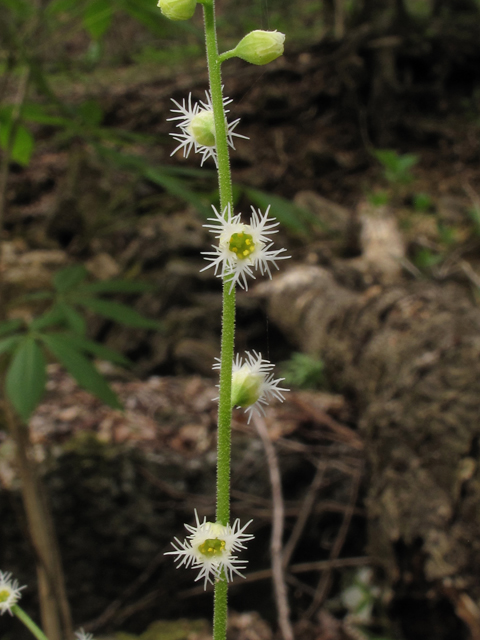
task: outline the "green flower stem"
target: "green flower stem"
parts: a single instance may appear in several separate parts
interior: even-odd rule
[[[15,604],[11,608],[12,613],[25,625],[38,640],[48,640],[47,636],[43,632],[33,621],[28,615],[25,611]]]
[[[224,281],[223,296],[221,354],[220,381],[217,444],[217,501],[216,520],[223,525],[229,524],[230,516],[230,482],[231,418],[232,414],[231,397],[232,371],[235,328],[235,290],[230,291],[230,283]],[[227,136],[227,128],[223,100],[221,73],[221,63],[218,53],[215,22],[215,7],[214,0],[203,0],[206,47],[208,69],[215,128],[215,139],[217,155],[220,202],[221,210],[225,211],[228,205],[233,208],[233,196]],[[213,640],[225,640],[227,627],[227,581],[221,580],[215,583],[213,631]]]
[[[207,59],[211,97],[214,115],[216,149],[217,153],[220,200],[222,212],[229,203],[233,206],[233,197],[227,137],[227,130],[222,91],[221,70],[221,64],[218,53],[215,22],[215,9],[214,0],[207,0],[203,3]]]
[[[236,49],[232,49],[219,55],[219,60],[220,64],[229,59],[236,57]]]

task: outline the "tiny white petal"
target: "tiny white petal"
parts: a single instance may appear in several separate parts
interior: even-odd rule
[[[282,248],[277,250],[270,249],[273,245],[270,235],[278,232],[276,228],[279,224],[275,219],[268,217],[270,205],[263,215],[260,210],[252,209],[250,224],[241,223],[241,214],[233,215],[229,204],[224,210],[221,214],[212,206],[215,217],[207,219],[213,223],[204,225],[218,240],[218,246],[212,245],[214,251],[202,253],[210,264],[200,271],[213,267],[216,276],[225,279],[230,283],[230,293],[234,287],[238,283],[242,289],[248,290],[248,282],[247,277],[256,279],[252,269],[259,270],[262,275],[267,274],[271,278],[270,264],[279,269],[276,260],[286,259],[290,256],[280,255],[286,250]],[[238,239],[243,236],[248,244],[248,248]],[[239,255],[240,249],[245,249],[244,255]]]
[[[202,155],[201,167],[210,156],[214,161],[217,166],[217,159],[216,144],[210,145],[200,144],[195,138],[191,128],[192,122],[198,114],[213,113],[213,107],[210,93],[206,92],[206,102],[200,101],[192,105],[192,96],[190,92],[188,102],[183,99],[182,104],[172,99],[172,101],[178,109],[172,109],[172,113],[176,113],[181,114],[168,119],[168,121],[178,121],[176,125],[181,131],[170,133],[174,140],[180,143],[171,154],[172,156],[179,150],[183,150],[184,157],[188,157],[193,147],[195,153],[198,153]],[[240,121],[240,118],[230,123],[226,121],[228,145],[235,150],[234,141],[234,137],[248,139],[248,137],[234,132],[234,130]],[[234,100],[224,96],[223,100],[224,108]],[[225,113],[230,112],[226,108]]]
[[[79,631],[75,632],[76,639],[79,640],[93,640],[93,635],[89,633],[86,633],[82,627]]]
[[[25,586],[20,587],[18,581],[12,579],[12,574],[7,572],[0,571],[0,615],[3,615],[7,610],[10,615],[13,615],[11,609],[18,601],[21,597],[21,590],[25,588]]]
[[[248,415],[248,424],[250,421],[254,411],[259,415],[265,415],[264,405],[268,405],[273,398],[283,402],[285,398],[282,392],[289,391],[289,389],[278,387],[284,378],[275,379],[272,370],[275,366],[267,360],[262,358],[261,353],[254,352],[245,352],[245,361],[237,354],[235,361],[233,362],[232,379],[241,372],[243,376],[248,375],[257,381],[258,387],[256,394],[256,401],[249,406],[244,405],[239,408],[245,408],[245,411]]]
[[[178,568],[183,566],[187,568],[200,569],[195,581],[204,579],[204,590],[208,583],[214,584],[218,580],[224,578],[228,581],[233,581],[233,573],[243,577],[240,571],[246,568],[247,561],[238,559],[234,553],[246,548],[244,543],[252,539],[254,535],[243,533],[251,521],[241,528],[239,518],[234,522],[233,527],[229,525],[224,526],[218,523],[207,522],[205,518],[201,524],[195,510],[196,526],[184,524],[189,534],[186,540],[181,541],[176,538],[172,545],[175,550],[164,554],[177,556],[175,560]],[[205,548],[205,544],[212,545]]]

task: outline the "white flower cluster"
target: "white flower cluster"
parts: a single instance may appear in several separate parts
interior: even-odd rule
[[[213,107],[210,93],[206,91],[206,101],[195,102],[192,106],[192,96],[190,92],[187,102],[183,100],[182,105],[173,99],[172,100],[178,109],[172,109],[172,113],[179,113],[180,115],[168,119],[168,121],[179,121],[176,126],[181,129],[181,133],[169,133],[180,144],[173,150],[172,155],[182,148],[184,157],[188,157],[193,147],[194,152],[202,155],[201,167],[210,156],[217,166],[217,157]],[[248,139],[247,137],[233,132],[240,121],[240,118],[230,123],[226,122],[228,145],[235,150],[233,136]],[[225,97],[223,100],[224,108],[234,100]],[[230,112],[226,108],[225,113]]]
[[[10,573],[0,571],[0,616],[7,612],[12,616],[12,607],[18,602],[21,597],[21,590],[25,588],[25,586],[20,587],[18,581],[12,579],[12,574]]]
[[[270,206],[264,214],[252,208],[250,224],[241,223],[241,214],[233,215],[229,204],[221,215],[213,206],[215,217],[210,219],[214,224],[204,225],[218,238],[218,245],[213,245],[214,252],[203,252],[210,264],[201,271],[214,267],[215,274],[230,283],[230,293],[237,283],[244,289],[248,290],[247,276],[256,279],[253,270],[260,271],[261,275],[267,274],[271,278],[270,264],[279,269],[275,261],[289,258],[281,253],[286,252],[284,248],[272,250],[273,243],[269,236],[279,231],[275,228],[280,224],[273,218],[268,217]]]
[[[233,580],[233,573],[243,577],[240,571],[245,568],[247,562],[238,559],[235,553],[245,548],[244,542],[253,539],[253,535],[243,533],[251,521],[241,528],[239,518],[234,522],[233,527],[228,524],[224,526],[218,523],[207,522],[205,517],[201,524],[195,510],[196,526],[184,525],[190,533],[183,542],[176,538],[172,544],[175,550],[165,554],[176,556],[177,568],[183,566],[201,570],[194,581],[204,579],[204,590],[208,583],[212,584],[216,581],[224,578],[227,582]]]
[[[250,422],[253,412],[265,415],[264,405],[268,404],[271,399],[276,398],[282,402],[285,398],[281,391],[288,391],[288,389],[279,387],[284,378],[275,379],[273,374],[274,364],[263,358],[261,353],[253,352],[245,352],[245,360],[238,353],[233,363],[232,374],[232,407],[244,408]],[[212,368],[220,370],[220,362],[217,358],[218,362]]]

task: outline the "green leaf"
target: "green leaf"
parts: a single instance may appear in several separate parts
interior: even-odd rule
[[[78,4],[78,0],[51,0],[48,4],[44,9],[47,14],[52,14],[70,12],[75,9]]]
[[[190,189],[187,181],[172,175],[172,171],[162,167],[158,168],[151,165],[141,157],[117,152],[114,150],[101,145],[96,145],[96,149],[99,155],[109,159],[119,167],[130,171],[135,170],[144,178],[160,186],[167,191],[185,201],[190,203],[203,215],[207,218],[212,214],[211,207],[205,204],[205,199]]]
[[[277,219],[280,223],[292,231],[303,234],[307,234],[309,230],[308,226],[313,225],[325,230],[325,225],[314,215],[305,209],[301,208],[282,197],[270,194],[263,191],[251,188],[245,188],[245,193],[251,201],[265,211],[268,206],[271,205],[271,215]]]
[[[0,354],[8,352],[14,349],[14,348],[18,343],[21,339],[22,336],[16,335],[14,336],[10,336],[1,340],[0,341]]]
[[[113,13],[111,3],[107,0],[91,0],[87,5],[83,14],[83,25],[93,40],[99,40],[109,28],[112,20]]]
[[[71,265],[60,270],[54,275],[53,282],[54,286],[59,293],[64,293],[77,287],[87,277],[88,273],[87,269],[82,265]]]
[[[42,105],[31,103],[33,104],[26,104],[22,109],[22,119],[25,121],[34,122],[40,124],[65,127],[70,125],[70,120],[64,117],[49,114],[48,109],[49,108]]]
[[[23,166],[28,166],[34,147],[34,139],[31,133],[25,126],[20,124],[16,129],[11,152],[11,160],[12,160]],[[10,134],[12,124],[11,120],[2,122],[2,126],[0,128],[0,146],[6,150],[9,144]]]
[[[84,351],[92,355],[111,362],[124,366],[129,366],[132,364],[130,360],[121,354],[103,345],[75,334],[57,334],[59,338],[61,338],[72,347],[80,351]]]
[[[93,283],[85,284],[78,288],[78,293],[124,293],[128,294],[133,293],[141,293],[155,290],[156,286],[149,283],[124,280],[106,280]]]
[[[141,315],[129,306],[116,302],[87,297],[75,299],[77,303],[107,318],[135,328],[150,329],[160,329],[161,325],[156,321],[147,318]]]
[[[17,129],[11,155],[12,160],[23,166],[27,166],[29,164],[34,147],[34,138],[28,129],[24,125],[19,125]]]
[[[23,321],[19,319],[11,319],[13,320],[8,320],[0,322],[0,336],[8,334],[16,331],[23,326]]]
[[[87,328],[86,322],[83,316],[71,306],[64,302],[59,302],[58,305],[62,312],[67,325],[72,331],[81,336],[85,336]]]
[[[85,356],[73,346],[71,341],[60,334],[44,334],[40,337],[44,343],[51,352],[81,386],[93,394],[112,408],[121,409],[121,405],[116,395],[110,387],[105,379]]]
[[[63,311],[59,305],[55,305],[40,316],[32,321],[29,326],[30,330],[38,331],[42,330],[50,326],[58,324],[65,324],[65,317]]]
[[[89,125],[96,127],[100,125],[103,119],[104,115],[103,111],[97,101],[93,100],[89,100],[80,105],[78,111],[82,119]]]
[[[27,336],[20,344],[14,353],[6,374],[6,393],[21,418],[26,422],[38,404],[44,392],[46,380],[46,364],[44,355],[40,347],[32,336]]]

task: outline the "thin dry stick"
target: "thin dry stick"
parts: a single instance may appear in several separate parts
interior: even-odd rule
[[[367,556],[362,557],[340,558],[332,560],[314,561],[290,566],[289,573],[305,573],[323,571],[339,568],[355,567],[369,565],[373,564],[373,559]],[[244,578],[234,578],[233,584],[240,586],[242,584],[256,582],[272,578],[272,569],[266,569],[250,573]],[[205,590],[203,585],[183,590],[178,594],[178,598],[183,599],[205,594]],[[207,586],[207,591],[212,588]]]
[[[9,404],[4,400],[3,410],[9,430],[15,443],[17,464],[22,487],[22,494],[30,538],[36,555],[42,620],[42,625],[50,640],[64,640],[73,636],[73,627],[68,604],[59,550],[54,530],[54,526],[43,485],[38,475],[31,451],[27,427],[19,422]]]
[[[325,472],[325,467],[324,463],[317,466],[317,471],[308,491],[302,503],[299,515],[294,526],[292,533],[287,543],[284,548],[283,555],[283,567],[286,568],[290,561],[291,557],[302,534],[309,516],[310,516],[315,500],[316,494],[322,483]]]
[[[282,555],[282,544],[284,521],[284,507],[281,484],[280,470],[276,453],[269,436],[265,421],[260,417],[254,415],[254,424],[264,447],[268,466],[272,491],[273,513],[273,519],[271,543],[272,567],[272,573],[279,624],[280,629],[284,640],[293,640],[294,636],[289,617],[289,607],[287,595],[287,589],[284,575]]]
[[[355,510],[355,505],[362,475],[362,469],[358,468],[351,471],[352,476],[348,506],[344,513],[343,521],[338,534],[332,547],[330,555],[330,559],[337,558],[343,546],[353,514]],[[305,616],[309,617],[314,614],[325,598],[331,583],[331,570],[327,570],[322,576],[318,584],[316,592],[316,596],[307,610]]]

